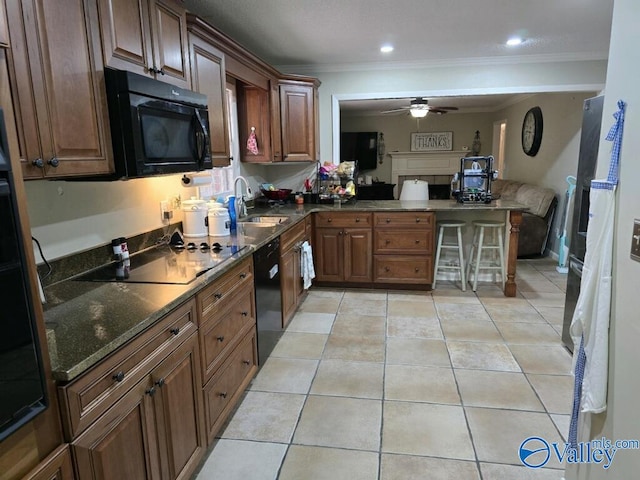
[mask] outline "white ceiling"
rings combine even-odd
[[[473,65],[479,62],[562,61],[607,58],[609,45],[613,0],[295,0],[184,0],[186,8],[204,19],[269,63],[284,71],[300,73],[362,69],[409,68],[413,66]],[[431,105],[458,106],[463,109],[495,109],[497,105],[513,102],[513,97],[491,96],[486,98],[462,97],[429,100]],[[341,109],[371,109],[371,101],[341,102]],[[505,40],[514,35],[521,35],[526,41],[519,47],[506,47]],[[374,110],[381,111],[407,104],[407,100],[380,105],[376,102]],[[392,43],[396,49],[390,54],[382,54],[379,50],[382,43]]]

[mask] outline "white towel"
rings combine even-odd
[[[300,260],[301,276],[303,280],[303,288],[307,289],[311,286],[313,277],[315,279],[315,272],[313,262],[312,249],[310,244],[306,241],[301,245],[300,254]]]

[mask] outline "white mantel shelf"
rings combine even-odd
[[[388,152],[392,160],[391,179],[391,183],[396,184],[394,194],[396,198],[399,181],[399,177],[406,176],[412,176],[416,177],[428,175],[437,175],[452,176],[460,170],[460,159],[466,156],[470,152],[466,151],[455,151],[412,152]]]

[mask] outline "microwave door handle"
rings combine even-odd
[[[206,128],[198,109],[195,109],[195,114],[198,128],[201,130],[196,132],[196,144],[200,147],[198,154],[198,161],[200,166],[204,165],[204,161],[209,145],[209,136]],[[202,145],[198,145],[199,143]]]

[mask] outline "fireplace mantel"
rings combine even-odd
[[[438,151],[434,152],[388,152],[392,159],[391,182],[397,185],[394,190],[394,197],[398,199],[399,183],[400,177],[416,177],[432,175],[446,176],[450,179],[460,168],[460,159],[467,155],[469,151]]]

